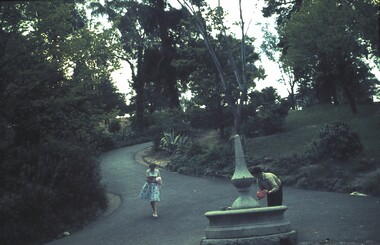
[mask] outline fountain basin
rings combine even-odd
[[[284,219],[284,213],[288,207],[284,206],[276,206],[272,207],[250,208],[233,210],[219,211],[208,211],[205,215],[209,220],[209,225],[206,227],[205,232],[206,239],[218,239],[239,238],[270,235],[291,232],[290,224],[291,223]]]

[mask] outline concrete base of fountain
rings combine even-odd
[[[259,236],[242,238],[220,239],[202,239],[201,244],[202,245],[291,245],[296,244],[296,232],[294,231],[290,231],[290,232],[279,234],[273,235]]]
[[[266,207],[239,209],[222,211],[210,211],[205,214],[209,220],[209,224],[205,230],[205,238],[203,238],[200,244],[203,245],[247,245],[251,244],[264,245],[285,245],[296,244],[296,232],[291,229],[290,224],[291,223],[284,219],[284,213],[288,207],[285,206],[277,206],[273,207]]]

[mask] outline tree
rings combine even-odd
[[[246,136],[268,135],[276,133],[282,130],[285,119],[288,113],[289,107],[287,100],[282,98],[278,95],[276,90],[272,87],[263,88],[261,92],[257,91],[253,91],[249,93],[250,99],[248,105],[244,109],[244,115],[247,119],[245,125],[244,124]]]
[[[141,2],[137,1],[126,1],[115,0],[108,1],[103,5],[99,3],[91,3],[95,15],[103,14],[107,14],[109,21],[113,23],[119,30],[122,50],[120,58],[128,62],[132,73],[132,87],[135,92],[136,97],[132,100],[135,104],[137,130],[142,131],[145,124],[144,119],[144,111],[147,106],[151,112],[160,109],[160,106],[178,108],[179,106],[179,93],[177,85],[177,78],[175,68],[171,63],[174,58],[177,55],[176,46],[180,39],[176,31],[179,26],[182,15],[181,11],[173,8],[164,0],[148,1]],[[156,97],[161,94],[165,96]]]
[[[306,71],[313,79],[319,101],[330,103],[332,97],[335,104],[338,103],[338,93],[341,89],[353,113],[357,112],[356,104],[357,96],[356,92],[358,87],[365,86],[374,86],[372,79],[368,79],[369,69],[365,64],[364,61],[369,54],[373,54],[378,52],[376,45],[372,40],[374,37],[363,30],[370,24],[373,25],[373,18],[377,18],[378,12],[374,6],[366,2],[360,1],[348,2],[350,1],[321,1],[305,1],[301,9],[286,24],[281,33],[288,47],[286,54],[288,65]],[[364,85],[364,84],[372,83],[372,85]],[[371,96],[369,90],[367,96]]]
[[[190,31],[188,41],[179,53],[179,57],[175,61],[176,68],[182,76],[181,79],[186,80],[186,86],[191,92],[191,106],[192,112],[194,125],[218,129],[222,138],[226,138],[225,128],[233,126],[233,116],[232,112],[228,107],[228,102],[226,98],[224,90],[219,79],[218,73],[203,40],[199,36],[195,37]],[[229,52],[232,52],[235,57],[240,54],[240,40],[233,37],[229,37],[229,46],[224,40],[224,36],[218,35],[214,38],[210,37],[210,41],[215,49],[216,53],[224,72],[226,79],[231,80],[235,79],[234,71],[229,64]],[[253,39],[246,38],[247,48],[246,47],[247,63],[247,79],[251,82],[248,87],[252,89],[255,85],[253,81],[263,75],[263,71],[253,64],[260,58],[253,48]],[[237,98],[239,91],[235,88],[231,93]]]
[[[237,134],[241,134],[242,117],[241,113],[243,105],[248,100],[247,93],[248,89],[254,86],[253,79],[248,79],[248,72],[253,70],[247,62],[247,46],[245,30],[245,24],[242,13],[241,2],[239,0],[240,12],[240,20],[239,24],[241,29],[240,55],[236,57],[236,52],[234,52],[236,47],[232,42],[233,38],[229,35],[227,35],[227,29],[223,23],[223,9],[218,7],[214,15],[210,15],[214,24],[219,33],[218,37],[224,44],[223,49],[226,54],[228,67],[233,71],[233,78],[229,77],[228,70],[223,64],[218,56],[218,51],[213,44],[210,32],[211,30],[206,21],[203,15],[203,11],[205,6],[203,2],[199,1],[193,4],[189,1],[178,1],[189,13],[194,19],[194,23],[197,28],[199,33],[202,37],[206,47],[211,57],[218,75],[219,77],[219,81],[223,89],[226,102],[234,119],[234,128]]]
[[[277,19],[277,25],[280,27],[284,25],[286,21],[290,19],[292,15],[300,9],[302,5],[303,0],[271,0],[265,0],[267,6],[263,7],[262,12],[264,17],[269,17],[275,15]]]
[[[140,5],[136,2],[132,1],[125,2],[113,1],[111,2],[106,2],[104,6],[100,3],[93,2],[90,5],[93,10],[93,14],[96,16],[106,14],[108,15],[108,19],[120,31],[121,46],[120,51],[125,51],[120,53],[124,55],[120,58],[129,64],[132,75],[132,87],[136,92],[135,100],[137,124],[138,125],[137,130],[141,132],[144,124],[144,92],[145,80],[143,76],[142,66],[143,64],[144,54],[146,47],[150,43],[146,43],[147,35],[141,27],[146,16],[139,13],[144,11],[144,8],[139,9]]]
[[[291,67],[286,65],[286,61],[283,60],[286,59],[286,56],[281,56],[282,49],[278,45],[280,41],[277,36],[272,33],[268,30],[268,26],[261,29],[264,33],[264,37],[263,35],[264,40],[261,45],[261,48],[264,52],[270,61],[272,61],[277,64],[281,73],[281,77],[278,81],[282,83],[286,86],[288,91],[291,108],[294,110],[296,109],[295,89],[299,76],[296,75],[296,68]]]
[[[177,87],[177,80],[175,68],[171,63],[176,56],[177,52],[175,47],[176,41],[175,33],[174,35],[170,33],[176,30],[182,17],[181,11],[172,8],[168,11],[165,10],[167,6],[167,1],[161,0],[155,0],[151,3],[153,6],[153,10],[156,12],[154,24],[158,25],[159,36],[161,40],[161,48],[162,48],[160,64],[156,69],[161,71],[159,78],[160,79],[164,80],[165,90],[168,96],[170,101],[170,105],[177,108],[180,106],[179,101],[179,93]]]
[[[103,86],[117,65],[108,51],[108,33],[97,33],[91,30],[80,3],[56,1],[16,2],[1,2],[0,7],[0,177],[0,190],[1,194],[0,216],[2,231],[0,237],[0,244],[26,244],[37,243],[56,237],[69,228],[82,225],[90,218],[106,207],[106,196],[100,181],[99,165],[95,158],[101,149],[103,136],[98,124],[109,117],[109,111],[117,110],[112,103],[104,100],[104,95],[120,99],[110,85],[105,93]]]

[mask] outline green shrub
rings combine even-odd
[[[365,158],[361,158],[363,159],[360,159],[356,162],[354,162],[354,168],[355,172],[366,172],[377,169],[376,168],[376,162],[374,158],[369,159]]]
[[[194,128],[209,129],[222,129],[227,127],[231,127],[233,124],[233,116],[227,109],[222,107],[217,109],[213,108],[198,108],[194,107],[187,110],[186,112],[189,118],[190,125]]]
[[[179,134],[184,135],[189,135],[190,131],[190,124],[189,124],[185,113],[178,109],[168,109],[168,110],[157,112],[151,115],[152,120],[152,124],[146,129],[146,134],[153,139],[154,145],[154,150],[159,150],[161,142],[162,136],[165,132],[171,132],[173,131]]]
[[[111,120],[108,126],[108,131],[112,133],[115,133],[120,131],[121,130],[121,126],[120,121],[115,119],[116,120]]]
[[[110,135],[107,135],[99,134],[97,140],[97,146],[101,151],[105,151],[113,149],[115,146],[115,142],[114,138]]]
[[[178,109],[167,109],[169,110],[154,113],[153,115],[154,121],[154,127],[158,127],[160,130],[160,136],[161,136],[163,132],[169,132],[173,131],[178,133],[179,134],[184,134],[188,135],[190,130],[190,125],[187,118],[185,113],[182,111]]]
[[[289,103],[285,100],[280,98],[274,88],[270,87],[264,89],[260,92],[256,91],[252,92],[250,95],[252,102],[244,110],[244,114],[247,118],[243,126],[244,134],[250,137],[261,135],[268,135],[276,133],[282,130],[289,108]]]
[[[358,134],[352,131],[348,125],[344,122],[340,121],[336,121],[326,125],[320,129],[319,134],[319,140],[314,143],[316,150],[317,154],[323,157],[328,157],[332,159],[339,160],[345,160],[351,157],[359,154],[363,149],[363,147],[360,141]]]
[[[193,175],[205,175],[218,176],[222,175],[231,174],[234,164],[234,153],[232,149],[229,144],[218,144],[208,149],[203,148],[197,143],[192,142],[192,143],[179,147],[172,156],[171,161],[167,166],[170,170],[175,171],[186,174]]]
[[[209,172],[214,172],[216,173],[212,175],[214,175],[228,167],[234,166],[234,150],[232,146],[231,148],[231,145],[227,143],[221,143],[210,147],[206,153],[204,157],[207,164],[208,173]]]
[[[256,116],[249,118],[243,125],[243,129],[245,134],[249,137],[253,137],[259,135],[269,135],[274,134],[281,131],[283,127],[286,115],[279,112],[277,106],[273,105],[268,107],[260,107]]]
[[[93,152],[83,147],[79,147],[69,142],[52,139],[43,139],[39,145],[14,148],[8,151],[0,166],[0,189],[2,196],[0,203],[0,223],[1,231],[0,240],[1,244],[31,244],[55,238],[63,232],[81,226],[97,215],[99,211],[106,208],[106,200],[104,188],[99,184],[101,176],[98,163],[93,157]]]
[[[202,175],[203,173],[201,163],[199,157],[205,153],[199,143],[193,142],[190,143],[182,146],[177,149],[172,156],[170,161],[166,166],[169,170],[178,172],[191,175]]]

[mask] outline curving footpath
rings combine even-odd
[[[144,174],[147,167],[138,163],[135,159],[136,153],[150,146],[150,142],[111,151],[102,155],[101,163],[103,180],[107,187],[107,191],[112,194],[110,200],[110,208],[104,215],[81,230],[63,238],[48,243],[48,245],[198,245],[204,234],[204,230],[209,222],[203,214],[208,211],[215,210],[231,205],[238,195],[236,189],[228,180],[218,178],[186,176],[162,170],[163,183],[161,199],[158,207],[159,219],[153,219],[149,203],[138,199],[138,194],[145,180]],[[344,244],[351,245],[362,244],[371,245],[380,244],[380,198],[353,196],[345,194],[302,190],[284,187],[284,205],[288,206],[285,216],[291,223],[293,229],[297,231],[299,244]]]

